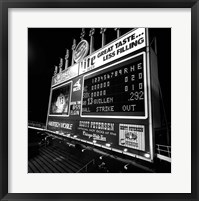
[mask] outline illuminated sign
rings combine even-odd
[[[50,115],[69,115],[69,108],[70,96],[71,84],[69,83],[64,85],[63,85],[59,87],[53,89],[52,92],[51,100],[50,111]]]
[[[75,62],[78,62],[84,58],[87,54],[89,49],[89,45],[87,41],[85,40],[81,40],[79,44],[77,46],[74,52],[74,58]]]
[[[60,128],[58,127],[70,130],[72,130],[72,128],[73,124],[69,123],[63,123],[51,121],[49,121],[48,124],[50,126]]]
[[[79,120],[79,124],[77,127],[77,133],[81,134],[80,135],[80,138],[82,138],[88,141],[93,142],[105,142],[103,143],[111,142],[113,139],[113,137],[116,137],[116,132],[115,123],[111,122],[107,122],[91,121],[86,120],[88,121],[81,120],[80,122]]]
[[[52,86],[54,86],[70,79],[76,76],[78,76],[78,64],[76,64],[64,70],[53,77],[52,82]]]
[[[81,74],[89,71],[95,68],[97,68],[103,65],[122,57],[128,54],[138,50],[146,46],[146,33],[145,28],[140,28],[133,30],[125,35],[106,46],[102,49],[99,50],[95,52],[91,55],[80,61],[79,66],[79,73]]]
[[[75,133],[76,123],[68,119],[64,118],[60,116],[48,116],[48,120],[47,125],[48,130],[54,131],[56,134],[60,134],[67,135],[68,133],[73,134],[71,133]]]
[[[141,53],[118,63],[111,66],[85,76],[84,81],[83,93],[82,100],[82,116],[89,117],[98,117],[102,116],[105,118],[146,118],[147,114],[146,107],[147,98],[146,97],[146,74],[145,53]]]
[[[119,145],[129,148],[131,148],[145,151],[145,133],[144,126],[138,125],[124,124],[120,124],[119,127]]]

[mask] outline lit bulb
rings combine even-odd
[[[150,154],[149,153],[145,153],[144,155],[146,158],[150,158]]]
[[[109,147],[112,145],[110,143],[106,143],[106,146]]]

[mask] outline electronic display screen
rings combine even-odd
[[[98,72],[85,76],[84,81],[84,85],[82,103],[82,115],[88,116],[91,115],[96,115],[125,116],[144,116],[145,114],[145,79],[145,70],[144,53],[127,61],[125,61],[107,68],[105,68]]]
[[[68,115],[69,113],[69,109],[70,93],[71,85],[70,83],[63,86],[53,89],[52,93],[50,109],[50,115]]]

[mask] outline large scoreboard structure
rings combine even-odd
[[[148,29],[144,28],[136,28],[125,34],[98,50],[86,56],[88,49],[88,42],[82,39],[73,53],[75,60],[71,66],[53,76],[51,85],[51,89],[46,127],[47,131],[84,143],[111,151],[127,155],[134,158],[138,158],[150,162],[154,162],[154,128],[159,126],[160,122],[160,116],[157,84],[158,80],[157,63],[156,55],[149,45],[149,38]]]

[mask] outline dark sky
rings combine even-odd
[[[66,52],[66,48],[70,50],[69,65],[70,67],[71,59],[71,49],[74,37],[77,41],[77,45],[80,40],[81,28],[29,28],[28,31],[28,119],[33,121],[44,122],[46,121],[49,97],[50,94],[51,80],[54,70],[54,65],[58,66],[60,57],[64,58]],[[171,119],[171,30],[168,28],[160,28],[154,29],[154,28],[149,30],[151,40],[155,36],[157,39],[157,45],[159,72],[159,76],[163,99],[166,111],[167,118],[170,123]],[[101,44],[101,39],[100,30],[101,29],[97,28],[94,35],[95,39],[95,50],[99,49]],[[107,43],[111,42],[112,40],[116,39],[116,33],[112,27],[106,31],[107,39]],[[84,39],[89,40],[89,28],[85,29],[86,33]],[[121,33],[124,34],[131,29],[121,29]]]

